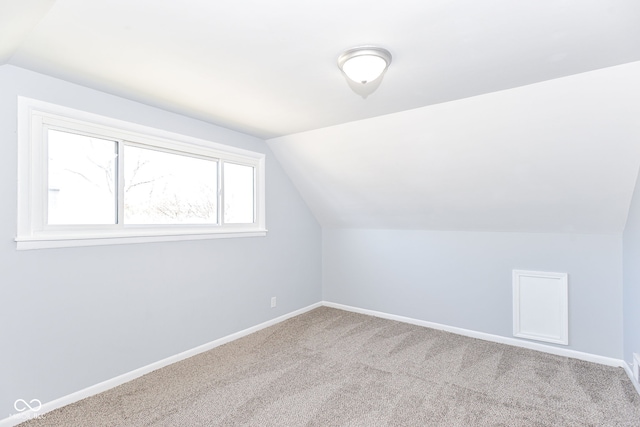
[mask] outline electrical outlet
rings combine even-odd
[[[636,381],[636,382],[640,382],[640,354],[636,353],[634,353],[633,368],[633,375]]]
[[[276,297],[271,297],[271,308],[277,307],[276,306]]]

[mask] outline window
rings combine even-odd
[[[265,235],[264,178],[264,154],[239,149],[20,97],[19,102],[18,234],[16,238],[18,249],[93,245]]]

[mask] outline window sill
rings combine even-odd
[[[17,244],[17,250],[27,250],[57,248],[130,244],[161,242],[183,241],[228,238],[255,237],[264,237],[267,233],[267,229],[252,229],[244,230],[236,229],[210,233],[174,234],[140,235],[131,234],[129,235],[82,235],[84,236],[70,235],[66,236],[62,235],[29,237],[17,237],[15,240]]]

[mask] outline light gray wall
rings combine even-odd
[[[512,338],[512,269],[569,273],[569,349],[615,358],[622,357],[622,237],[613,235],[588,235],[423,231],[332,229],[323,228],[323,300]]]
[[[631,204],[623,237],[623,298],[624,302],[623,309],[624,351],[624,360],[631,364],[633,359],[633,353],[640,353],[640,176],[638,177],[635,188]]]
[[[148,364],[317,302],[321,300],[321,232],[320,227],[263,141],[252,137],[11,66],[1,66],[0,71],[0,142],[3,148],[0,160],[0,420],[16,412],[12,405],[16,399],[49,401]],[[18,94],[74,108],[265,153],[267,157],[267,237],[22,251],[15,250],[17,169],[16,110]],[[277,296],[278,308],[270,309],[270,296]]]

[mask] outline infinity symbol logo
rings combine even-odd
[[[14,402],[14,408],[19,412],[23,412],[29,409],[33,411],[38,411],[40,410],[42,405],[40,400],[36,399],[32,399],[28,404],[24,399],[19,399]]]

